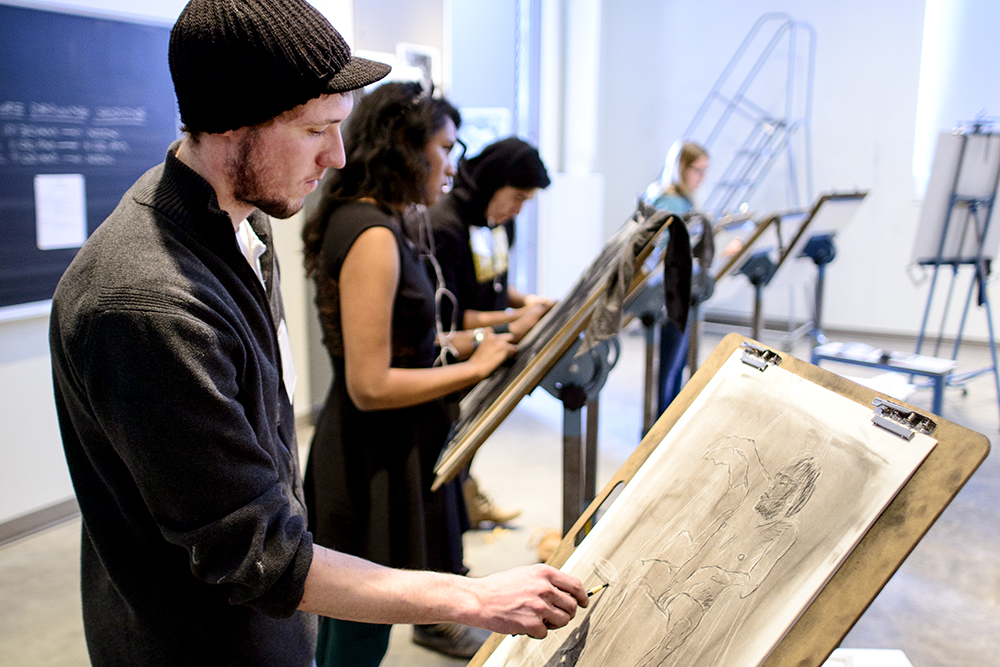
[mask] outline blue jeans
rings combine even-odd
[[[670,321],[666,320],[660,327],[659,355],[658,392],[658,413],[662,414],[680,391],[683,386],[683,374],[687,359],[690,338],[688,329],[682,332]]]

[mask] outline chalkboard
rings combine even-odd
[[[169,27],[0,5],[0,307],[47,300],[82,242],[113,210],[125,192],[143,172],[163,161],[168,146],[178,135],[179,118],[167,58]]]

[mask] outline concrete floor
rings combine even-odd
[[[1000,664],[1000,487],[1000,458],[995,453],[985,461],[841,644],[845,647],[901,649],[914,667],[978,667]],[[544,531],[561,525],[561,405],[540,388],[524,400],[477,454],[472,468],[482,487],[501,505],[521,507],[524,513],[508,528],[466,534],[466,560],[474,576],[536,561],[531,541]],[[79,519],[74,519],[0,548],[0,665],[35,667],[81,667],[89,664],[83,639],[78,584]],[[641,333],[633,328],[621,336],[622,355],[601,395],[598,485],[610,478],[640,440],[644,349]],[[966,396],[958,387],[947,390],[942,417],[986,434],[996,446],[1000,432],[1000,413],[991,375],[983,375],[969,382]],[[422,667],[461,665],[464,661],[446,658],[411,644],[408,626],[395,627],[385,667]],[[984,348],[966,344],[959,357],[959,371],[988,366],[989,355]],[[916,407],[930,409],[930,390],[921,390],[907,400]],[[863,341],[902,352],[913,348],[907,341]],[[709,330],[702,340],[702,356],[707,355],[722,336]],[[829,369],[855,376],[869,375],[862,368],[826,365]],[[780,349],[781,337],[763,332],[762,341]],[[801,343],[792,350],[799,358],[807,357],[807,348]],[[302,433],[301,443],[308,443],[308,433]]]

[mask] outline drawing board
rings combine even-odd
[[[435,468],[434,489],[453,478],[523,397],[532,391],[584,330],[598,299],[623,258],[634,249],[633,268],[640,267],[652,250],[654,236],[678,218],[670,214],[660,213],[645,217],[638,214],[620,228],[570,290],[519,343],[518,352],[512,361],[475,386],[461,401],[460,414],[452,435]],[[626,290],[626,296],[637,287],[638,278]]]
[[[776,245],[775,229],[770,225],[778,220],[774,215],[760,220],[739,220],[729,224],[715,222],[715,256],[711,267],[712,275],[716,283],[732,272],[733,267],[742,264],[741,260],[748,256],[747,251],[763,244]]]
[[[728,275],[738,275],[746,262],[751,258],[761,253],[766,253],[767,257],[776,265],[780,262],[782,254],[801,219],[801,214],[797,212],[788,212],[780,214],[773,214],[764,220],[747,240],[740,253],[732,261],[719,268],[718,280]]]
[[[1000,242],[1000,221],[997,217],[997,206],[993,205],[991,219],[981,216],[978,225],[970,218],[968,206],[960,201],[949,211],[952,195],[962,198],[988,198],[996,195],[1000,178],[1000,133],[974,133],[966,134],[943,132],[939,137],[927,191],[923,203],[912,255],[912,262],[937,259],[939,252],[942,259],[971,259],[977,257],[981,241],[985,258],[995,258]],[[989,227],[983,239],[981,226],[987,223]]]
[[[834,237],[845,229],[856,213],[867,194],[867,190],[849,193],[833,193],[821,195],[808,213],[802,218],[794,235],[781,255],[772,285],[800,283],[813,279],[816,273],[816,265],[811,258],[803,255],[803,250],[810,239],[820,235],[829,235]]]
[[[494,635],[469,665],[693,665],[819,667],[990,450],[986,437],[899,403],[898,424],[918,425],[908,439],[875,424],[879,417],[872,401],[887,398],[831,373],[732,334],[721,343],[562,542],[549,562],[581,578],[586,588],[608,584],[567,627],[550,632],[545,640]],[[599,508],[621,483],[624,488],[575,550],[578,533],[591,524]],[[747,359],[747,346],[763,352],[768,363]]]

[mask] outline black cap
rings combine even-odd
[[[336,29],[313,7],[303,0],[190,0],[170,32],[169,62],[182,122],[193,132],[220,133],[263,122],[321,95],[356,90],[381,79],[390,71],[389,65],[352,56],[349,47]]]

